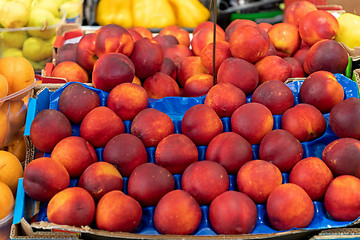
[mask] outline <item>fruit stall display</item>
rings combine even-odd
[[[77,43],[66,43],[58,49],[51,68],[47,74],[54,79],[66,79],[68,83],[51,90],[43,89],[30,99],[25,130],[32,149],[22,177],[19,181],[12,234],[23,223],[22,218],[29,210],[31,227],[37,231],[47,229],[76,232],[83,236],[111,236],[119,238],[176,238],[209,237],[250,238],[273,237],[291,234],[310,234],[323,229],[358,225],[360,192],[359,167],[359,131],[356,126],[360,101],[357,83],[342,75],[349,67],[348,53],[335,38],[341,29],[337,19],[331,14],[301,0],[284,12],[284,22],[275,24],[258,24],[249,20],[235,20],[224,30],[209,20],[195,26],[191,39],[187,31],[176,25],[166,26],[155,36],[145,27],[125,28],[115,24],[107,24],[90,33],[84,33]],[[26,208],[28,200],[40,208],[35,212]],[[214,30],[217,42],[213,44]],[[216,54],[213,62],[213,48]]]

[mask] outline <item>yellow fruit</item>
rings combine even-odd
[[[19,134],[15,137],[14,138],[7,146],[2,149],[3,150],[7,151],[15,155],[19,160],[22,164],[25,160],[26,154],[26,144],[23,136]]]
[[[0,112],[0,124],[1,128],[0,129],[0,147],[4,146],[9,143],[8,137],[10,134],[10,122],[9,122],[7,114],[3,112]],[[2,104],[1,102],[0,104]]]
[[[12,135],[16,135],[20,133],[20,129],[22,129],[25,124],[26,118],[27,107],[24,102],[25,101],[19,100],[17,101],[6,101],[0,108],[0,112],[4,112],[8,117],[9,123],[10,121],[11,133]]]
[[[8,185],[10,188],[15,197],[16,194],[18,181],[19,178],[23,177],[23,169],[21,164],[18,158],[13,154],[9,152],[2,150],[0,150],[0,181]]]
[[[8,84],[7,80],[4,76],[0,74],[0,99],[8,95]]]
[[[339,31],[336,36],[335,39],[336,41],[341,42],[345,44],[349,47],[352,48],[356,47],[360,47],[360,16],[353,14],[349,13],[345,13],[340,15],[337,19],[339,23]]]
[[[0,182],[0,220],[4,218],[10,214],[14,207],[14,205],[15,203],[13,194],[9,186],[2,182]]]

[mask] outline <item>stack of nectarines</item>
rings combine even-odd
[[[58,52],[56,69],[61,67],[60,59],[66,59],[65,53],[87,72],[88,81],[78,77],[79,82],[92,81],[94,88],[78,83],[71,83],[59,91],[58,105],[37,114],[31,125],[30,136],[35,147],[49,155],[31,161],[24,171],[24,188],[26,193],[36,200],[49,201],[47,215],[50,222],[80,226],[95,223],[99,229],[111,231],[139,232],[144,209],[152,209],[151,222],[159,234],[194,234],[203,221],[209,220],[214,234],[238,234],[251,233],[263,219],[258,219],[260,209],[265,208],[269,226],[277,231],[308,227],[316,217],[314,201],[321,201],[333,220],[353,221],[360,216],[360,157],[360,139],[357,127],[349,127],[352,120],[359,118],[360,100],[349,96],[334,74],[344,72],[347,60],[345,49],[333,40],[338,30],[336,19],[329,13],[322,11],[303,0],[286,9],[284,23],[273,24],[258,24],[249,20],[235,20],[224,30],[215,24],[216,43],[213,42],[214,26],[212,22],[204,22],[195,28],[191,40],[188,32],[176,26],[164,28],[154,37],[148,29],[141,28],[128,30],[116,25],[107,25],[92,33],[85,34],[76,47],[76,58],[73,51]],[[173,103],[171,96],[200,96],[200,102],[188,104],[192,98],[182,98],[185,110]],[[163,98],[166,108],[151,107],[152,98]],[[296,81],[290,86],[286,81],[291,77],[304,77],[304,81]],[[68,186],[71,179],[78,179],[78,184]],[[328,61],[334,53],[339,61]],[[213,46],[217,57],[212,60]]]

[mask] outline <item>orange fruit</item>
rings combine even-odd
[[[7,80],[4,76],[0,74],[0,99],[6,97],[8,94],[8,84]]]
[[[8,137],[10,134],[10,123],[8,117],[6,113],[0,111],[0,143],[0,147],[4,146],[9,142]]]
[[[25,124],[27,109],[27,107],[24,102],[25,101],[19,100],[15,101],[6,101],[0,108],[0,112],[4,112],[8,117],[10,124],[11,130],[11,134],[13,135],[18,134],[20,130]]]
[[[15,197],[17,188],[18,180],[19,178],[23,177],[23,169],[21,164],[18,158],[13,154],[9,152],[2,150],[0,150],[0,181],[8,185]]]
[[[24,138],[23,135],[19,134],[15,136],[14,135],[12,141],[0,150],[4,150],[9,152],[15,155],[19,160],[22,164],[25,160],[26,156],[26,143]]]
[[[0,220],[4,218],[9,215],[12,211],[14,207],[15,203],[13,194],[9,186],[4,183],[0,181]]]

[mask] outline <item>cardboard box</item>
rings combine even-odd
[[[143,208],[144,217],[142,224],[139,229],[133,233],[115,232],[111,232],[95,229],[88,226],[78,227],[54,224],[46,221],[46,204],[35,201],[25,194],[22,183],[20,178],[17,193],[14,217],[10,235],[12,239],[48,239],[59,238],[74,239],[78,238],[89,239],[105,239],[110,237],[116,239],[227,239],[307,239],[325,229],[334,228],[352,227],[360,225],[360,218],[354,221],[342,222],[336,221],[332,219],[326,214],[324,206],[322,202],[314,202],[315,212],[315,216],[313,221],[307,228],[299,229],[292,229],[288,231],[277,231],[271,228],[266,219],[265,205],[257,204],[258,214],[258,221],[253,233],[249,234],[233,235],[218,235],[213,232],[206,213],[197,231],[192,235],[163,235],[158,233],[154,228],[151,217],[155,207]],[[38,112],[49,107],[56,109],[57,104],[57,100],[63,89],[64,84],[42,84],[35,87],[32,92],[32,97],[29,101],[29,107],[27,119],[25,127],[25,135],[29,136],[29,132],[32,121]],[[171,98],[167,98],[151,101],[149,106],[157,109],[163,111],[171,117],[173,121],[180,121],[181,117],[190,107],[203,102],[205,96],[193,98],[183,98],[179,97]],[[303,143],[304,151],[304,157],[315,156],[319,157],[327,144],[331,141],[337,138],[334,134],[329,131],[315,141]],[[353,97],[359,97],[359,92],[356,83],[340,74],[336,74],[338,81],[345,87],[345,94],[346,98]],[[296,96],[298,93],[303,79],[298,79],[287,83]],[[36,152],[35,148],[31,143],[31,139],[28,137],[29,147],[26,162],[27,163],[34,159]],[[203,213],[208,212],[208,206],[201,206]],[[223,118],[224,126],[229,123],[229,118]],[[324,114],[326,121],[328,121],[329,114]],[[274,116],[274,121],[279,121],[278,116]],[[203,151],[203,146],[198,146],[199,151]],[[254,150],[255,160],[258,153]],[[237,178],[230,177],[230,182]],[[92,85],[83,85],[90,88]],[[101,101],[106,101],[106,99],[101,98]],[[282,177],[287,177],[285,172]],[[176,127],[180,124],[174,124]],[[175,108],[171,107],[174,104]]]

